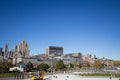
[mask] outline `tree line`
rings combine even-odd
[[[79,69],[84,68],[89,68],[93,67],[95,69],[99,69],[103,68],[107,66],[106,64],[102,63],[99,61],[95,61],[93,65],[93,63],[85,62],[77,64],[77,63],[74,64],[70,63],[66,65],[64,64],[63,60],[60,59],[56,64],[52,66],[45,63],[40,63],[42,64],[37,65],[36,70],[41,70],[47,72],[52,72],[50,71],[54,69],[55,71],[62,70],[62,71],[65,70],[79,68]],[[0,73],[8,73],[9,72],[9,68],[14,67],[11,62],[5,61],[4,62],[0,62]],[[35,69],[32,63],[30,62],[28,62],[25,66],[25,68],[31,70]],[[120,61],[113,61],[114,66],[120,66]],[[25,63],[23,62],[22,62],[23,64]]]
[[[8,73],[9,72],[9,68],[13,67],[12,63],[7,61],[3,61],[5,62],[0,62],[0,73]]]

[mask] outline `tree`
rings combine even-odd
[[[57,70],[62,70],[66,67],[65,66],[63,62],[63,60],[60,59],[56,64],[55,67]]]
[[[0,73],[4,73],[9,72],[9,68],[13,67],[13,66],[11,62],[6,61],[4,62],[0,62]]]
[[[71,63],[70,62],[67,66],[70,68],[74,68],[74,65]]]
[[[120,61],[116,61],[114,60],[112,61],[114,65],[115,66],[120,66]]]
[[[30,62],[29,61],[26,65],[26,68],[31,69],[33,68],[33,64]]]
[[[47,72],[47,69],[49,69],[49,65],[44,63],[41,63],[41,64],[37,66],[38,71],[39,70],[42,70]]]
[[[80,64],[78,65],[81,70],[82,67],[82,63],[78,63]]]
[[[94,67],[98,69],[104,67],[104,64],[97,60],[96,62],[95,60]]]

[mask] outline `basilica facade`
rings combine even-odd
[[[18,63],[22,61],[22,58],[28,58],[30,53],[28,44],[27,43],[25,40],[22,40],[17,46],[16,44],[14,50],[9,50],[9,45],[7,44],[5,44],[4,51],[1,51],[1,53],[4,53],[0,55],[1,56],[2,56],[4,60],[8,60],[12,62],[14,64]]]

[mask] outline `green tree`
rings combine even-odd
[[[94,67],[98,69],[104,67],[104,64],[97,60],[96,62],[95,60]]]
[[[82,64],[82,68],[85,69],[89,69],[90,67],[90,63],[88,61],[84,61]]]
[[[80,64],[78,65],[81,70],[82,67],[82,63],[78,63]]]
[[[29,61],[26,65],[26,68],[32,69],[33,68],[33,64],[30,62]]]
[[[116,61],[114,60],[112,61],[114,65],[115,66],[120,66],[120,61]]]
[[[47,72],[48,68],[49,70],[49,65],[44,63],[41,63],[41,64],[37,66],[38,71],[39,70],[42,70]]]
[[[69,67],[67,68],[74,68],[74,65],[71,63],[70,62],[67,66]]]
[[[13,67],[12,63],[7,61],[3,61],[5,62],[0,62],[0,73],[5,73],[9,72],[9,68]]]
[[[66,67],[65,66],[63,62],[63,60],[60,59],[56,64],[55,67],[57,70],[62,70]]]

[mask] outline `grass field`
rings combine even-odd
[[[0,78],[7,77],[15,76],[13,75],[16,73],[0,73]]]

